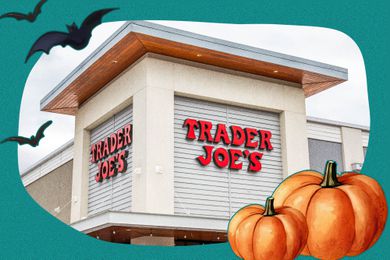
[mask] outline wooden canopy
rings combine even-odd
[[[106,49],[100,48],[73,72],[58,86],[41,101],[41,110],[64,114],[74,115],[81,104],[105,86],[118,75],[144,55],[148,53],[153,53],[218,67],[267,77],[300,84],[307,97],[329,88],[347,80],[347,71],[344,69],[291,56],[282,55],[278,57],[273,54],[262,53],[263,57],[278,58],[282,62],[275,62],[265,59],[250,57],[251,52],[256,54],[251,46],[244,55],[237,55],[236,49],[241,50],[244,45],[234,46],[229,46],[232,50],[226,49],[221,40],[215,41],[209,49],[203,44],[192,43],[188,41],[182,40],[184,34],[177,34],[181,37],[166,36],[160,32],[156,33],[163,26],[157,26],[154,31],[146,30],[131,30],[123,34],[114,36],[104,44]],[[206,41],[204,36],[197,41]],[[138,28],[145,24],[138,22]],[[175,29],[171,29],[171,34],[175,34]],[[322,73],[317,71],[327,72]]]

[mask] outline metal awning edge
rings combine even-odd
[[[108,226],[120,225],[121,226],[153,227],[175,229],[197,230],[218,231],[226,231],[228,226],[228,219],[223,219],[211,218],[187,216],[163,214],[140,213],[136,212],[127,212],[105,211],[73,223],[70,226],[79,231],[86,233],[92,232],[98,229]]]

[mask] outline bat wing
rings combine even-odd
[[[20,20],[27,20],[27,15],[22,13],[12,12],[8,13],[7,13],[0,16],[0,19],[5,18],[13,18],[19,21]]]
[[[19,136],[14,136],[16,137],[10,137],[5,139],[0,142],[0,144],[7,142],[14,141],[14,142],[18,142],[19,145],[30,144],[31,144],[31,139],[29,138],[27,138]]]
[[[48,121],[41,126],[38,130],[35,136],[37,141],[40,142],[38,141],[44,137],[44,132],[48,126],[49,127],[52,123],[52,121],[50,120]]]
[[[110,12],[119,9],[117,8],[107,8],[109,9],[104,9],[96,11],[90,14],[83,22],[80,28],[80,30],[85,30],[91,32],[94,28],[102,23],[102,20],[103,16]]]
[[[31,56],[36,52],[41,51],[47,54],[49,54],[50,50],[54,47],[60,44],[63,48],[64,47],[68,44],[68,40],[69,34],[67,33],[62,32],[58,32],[52,31],[54,32],[50,32],[46,33],[40,37],[38,39],[33,45],[30,50],[26,58],[25,63],[26,63]]]
[[[43,5],[48,1],[46,0],[41,0],[36,6],[33,13],[34,17],[35,17],[41,13],[41,9]]]

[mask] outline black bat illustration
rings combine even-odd
[[[26,20],[32,23],[33,22],[35,21],[38,16],[41,12],[41,9],[43,5],[48,1],[46,0],[41,0],[36,6],[33,12],[28,12],[30,13],[26,14],[15,12],[11,12],[4,14],[0,16],[0,19],[5,18],[13,18],[19,21],[22,20]]]
[[[33,45],[28,54],[26,58],[25,64],[28,60],[35,52],[42,51],[47,54],[49,54],[50,50],[57,45],[61,45],[62,47],[69,46],[77,50],[81,50],[87,46],[91,38],[93,29],[102,23],[103,16],[112,11],[119,8],[111,8],[109,9],[104,9],[96,11],[89,15],[83,22],[79,29],[74,22],[71,26],[67,25],[68,33],[64,32],[60,32],[54,31],[46,33],[40,37],[38,39]]]
[[[28,138],[20,136],[11,137],[7,138],[0,142],[0,144],[2,144],[6,142],[12,142],[10,141],[18,142],[19,145],[29,144],[30,146],[35,147],[39,145],[40,140],[44,137],[44,133],[45,129],[51,125],[53,121],[49,120],[40,127],[36,133],[35,137],[33,134],[30,138]]]

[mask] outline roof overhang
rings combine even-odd
[[[179,229],[148,227],[120,226],[108,226],[86,234],[97,239],[115,243],[131,244],[165,245],[189,245],[209,243],[220,243],[227,242],[227,231],[215,231],[193,230]],[[173,244],[169,239],[170,243],[162,243],[161,238],[165,238],[175,239]],[[141,238],[141,242],[137,242],[137,238]],[[157,241],[153,239],[157,237]]]
[[[307,97],[348,80],[348,73],[347,69],[322,63],[235,43],[188,32],[143,21],[127,22],[86,59],[46,96],[41,100],[41,110],[51,112],[74,115],[81,104],[101,89],[113,79],[147,53],[153,53],[199,63],[276,79],[294,83],[301,85]]]

